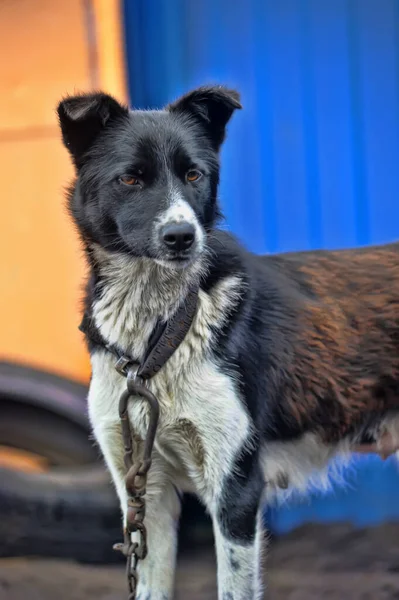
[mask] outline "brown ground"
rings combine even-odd
[[[273,544],[270,550],[268,562],[269,600],[390,600],[399,599],[399,524],[390,524],[358,532],[345,524],[332,527],[307,526]],[[118,567],[89,567],[72,563],[43,560],[3,559],[0,563],[0,600],[126,600],[123,568]],[[203,547],[194,552],[185,551],[179,562],[178,587],[177,599],[182,600],[215,600],[215,559],[211,548]]]

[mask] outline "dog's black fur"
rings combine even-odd
[[[202,253],[206,255],[206,267],[200,274],[201,291],[207,293],[228,276],[236,276],[241,280],[240,299],[231,309],[223,327],[214,331],[211,352],[221,370],[238,381],[240,396],[245,404],[252,425],[252,444],[238,453],[230,474],[224,481],[223,501],[218,505],[218,516],[225,535],[241,543],[250,543],[255,534],[257,512],[264,484],[260,463],[261,446],[274,442],[291,442],[311,432],[325,444],[337,444],[344,439],[360,442],[375,434],[378,425],[391,409],[396,409],[399,384],[399,245],[332,253],[319,252],[263,257],[250,254],[229,234],[217,228],[220,212],[217,200],[219,176],[219,150],[224,138],[226,125],[234,110],[240,108],[238,93],[219,87],[208,87],[193,92],[161,111],[129,111],[109,96],[100,93],[65,99],[58,108],[64,143],[72,155],[78,176],[69,196],[69,207],[83,242],[91,269],[91,276],[85,303],[85,312],[91,317],[94,301],[102,294],[102,277],[92,247],[96,244],[108,252],[169,262],[174,269],[183,271],[200,256],[195,242],[187,253],[169,254],[154,232],[154,223],[167,207],[167,185],[171,185],[192,209],[206,236]],[[187,172],[200,173],[197,181],[189,182]]]

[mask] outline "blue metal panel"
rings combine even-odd
[[[395,0],[234,0],[125,0],[125,20],[130,94],[133,106],[142,107],[160,107],[189,88],[210,81],[227,83],[241,89],[245,111],[234,116],[223,157],[221,198],[228,225],[254,251],[279,251],[320,247],[344,247],[399,238],[398,176],[399,152],[399,46],[399,2]]]
[[[351,522],[355,526],[362,527],[376,525],[386,522],[399,521],[398,497],[399,491],[398,468],[397,462],[392,458],[383,463],[378,457],[370,456],[361,460],[356,470],[352,469],[345,478],[345,485],[338,487],[329,495],[316,493],[310,498],[303,498],[280,507],[274,507],[268,510],[267,523],[273,533],[284,534],[299,526],[309,522],[330,523],[341,521]]]
[[[314,98],[313,108],[309,115],[316,133],[314,167],[310,169],[309,180],[311,186],[312,173],[316,173],[319,184],[319,197],[321,216],[321,245],[325,247],[347,247],[357,243],[356,235],[355,178],[353,161],[354,145],[351,114],[352,105],[348,42],[348,24],[346,16],[347,0],[338,0],[331,2],[324,2],[322,11],[318,0],[312,0],[308,9],[310,46],[312,77],[310,84]]]
[[[244,111],[235,115],[229,129],[229,139],[223,151],[223,166],[220,195],[228,226],[255,252],[273,252],[320,247],[333,248],[385,242],[399,237],[399,0],[224,0],[124,0],[130,98],[135,107],[160,107],[190,88],[209,82],[225,83],[241,90]],[[359,503],[359,493],[336,491],[332,500],[313,498],[312,502],[290,511],[286,506],[274,514],[273,523],[276,531],[284,531],[306,519],[332,520],[345,518],[364,523],[399,517],[397,468],[391,460],[383,470],[377,460],[361,460],[357,488],[365,494]]]

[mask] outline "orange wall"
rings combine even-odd
[[[84,381],[89,375],[88,361],[81,335],[77,329],[79,322],[79,304],[84,266],[76,235],[66,214],[63,189],[73,175],[68,156],[61,144],[54,109],[59,99],[67,93],[101,87],[123,99],[125,95],[119,4],[113,0],[13,0],[0,2],[0,47],[2,59],[0,63],[0,132],[1,208],[2,222],[0,240],[0,360],[23,363]],[[91,18],[91,37],[87,29]]]

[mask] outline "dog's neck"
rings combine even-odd
[[[184,300],[191,285],[199,280],[202,271],[201,264],[192,264],[183,269],[172,269],[157,263],[150,258],[137,258],[105,251],[96,245],[91,251],[98,275],[98,294],[93,301],[92,313],[95,323],[104,339],[111,344],[115,344],[130,355],[141,359],[145,352],[149,338],[159,318],[167,320]]]

